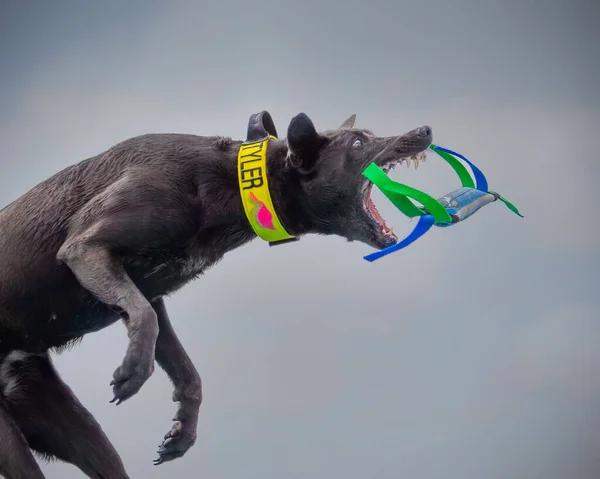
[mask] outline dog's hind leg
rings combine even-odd
[[[165,434],[165,439],[158,451],[159,457],[154,464],[160,464],[183,456],[195,444],[199,410],[202,400],[201,378],[177,336],[170,321],[163,299],[159,299],[151,303],[157,314],[159,326],[159,333],[156,345],[156,359],[159,365],[167,374],[174,386],[173,400],[180,403],[175,419],[175,424],[169,433]]]
[[[11,377],[18,378],[18,382],[6,396],[6,405],[15,422],[27,441],[30,448],[46,457],[55,458],[74,465],[90,478],[99,479],[129,479],[118,454],[97,422],[91,414],[79,401],[70,389],[60,378],[47,354],[35,355],[27,355],[23,353],[18,361],[13,361],[8,372]],[[6,441],[0,441],[0,450],[5,447]],[[32,475],[27,477],[38,478]]]
[[[43,479],[45,478],[29,447],[27,442],[16,423],[11,416],[2,398],[0,398],[0,476],[9,479]]]

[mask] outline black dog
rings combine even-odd
[[[114,373],[112,384],[116,405],[136,394],[153,372],[155,359],[174,384],[173,400],[179,403],[175,424],[160,448],[157,464],[180,457],[194,444],[201,397],[201,379],[174,332],[162,299],[199,275],[222,258],[224,254],[256,238],[240,198],[237,163],[241,142],[225,138],[175,134],[151,134],[132,138],[64,170],[40,184],[0,211],[0,473],[9,478],[44,478],[31,451],[74,464],[90,477],[114,479],[128,478],[121,459],[91,414],[84,408],[54,370],[48,352],[64,349],[85,335],[123,319],[130,341],[124,359]],[[268,138],[267,177],[274,208],[286,231],[296,239],[305,234],[339,235],[380,249],[398,241],[372,205],[369,182],[360,174],[371,161],[386,169],[426,149],[432,141],[432,131],[426,125],[398,137],[375,137],[370,131],[354,129],[354,114],[337,129],[318,134],[307,115],[299,113],[290,123],[285,141],[278,138],[268,111],[251,116],[248,135]]]

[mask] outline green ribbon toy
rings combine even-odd
[[[460,178],[462,188],[458,189],[439,199],[434,198],[419,190],[394,181],[380,168],[373,162],[363,171],[363,175],[379,188],[386,197],[403,213],[410,218],[419,217],[419,221],[412,232],[401,242],[366,256],[363,259],[371,262],[407,246],[426,233],[433,226],[446,227],[464,220],[473,214],[485,205],[497,200],[501,201],[512,211],[519,216],[523,217],[515,206],[499,194],[488,190],[488,183],[483,173],[463,155],[431,143],[429,148],[435,152],[451,166]],[[457,159],[459,158],[466,162],[472,170],[475,181],[464,165]],[[411,197],[423,206],[419,207],[412,202]]]

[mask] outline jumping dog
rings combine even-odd
[[[273,244],[297,240],[307,234],[336,235],[381,249],[398,242],[372,203],[371,185],[361,173],[372,161],[385,170],[426,149],[432,143],[432,129],[424,125],[400,136],[378,137],[368,130],[354,128],[355,114],[338,128],[318,133],[310,118],[302,112],[290,121],[285,139],[279,139],[271,115],[265,111],[250,116],[245,142],[222,137],[185,134],[148,134],[130,138],[45,180],[0,211],[0,473],[8,478],[43,479],[43,474],[33,454],[69,462],[93,479],[128,479],[123,462],[92,414],[81,404],[53,367],[49,353],[63,351],[86,335],[123,320],[130,338],[124,359],[112,377],[113,402],[118,405],[135,395],[154,371],[155,360],[174,385],[173,400],[179,404],[173,425],[159,449],[157,465],[183,456],[194,445],[202,395],[201,378],[174,331],[163,299],[200,275],[230,251],[259,237]]]

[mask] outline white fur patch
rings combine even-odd
[[[201,257],[190,256],[189,258],[179,261],[182,267],[181,271],[183,276],[193,276],[197,275],[206,268],[208,263],[205,258]]]
[[[26,360],[31,354],[18,350],[13,350],[4,358],[0,364],[0,390],[4,397],[8,398],[15,392],[19,384],[19,377],[12,373],[12,365],[15,363]]]
[[[29,355],[30,354],[20,350],[13,350],[8,354],[3,362],[3,364],[7,362],[7,363],[11,363],[25,360]]]

